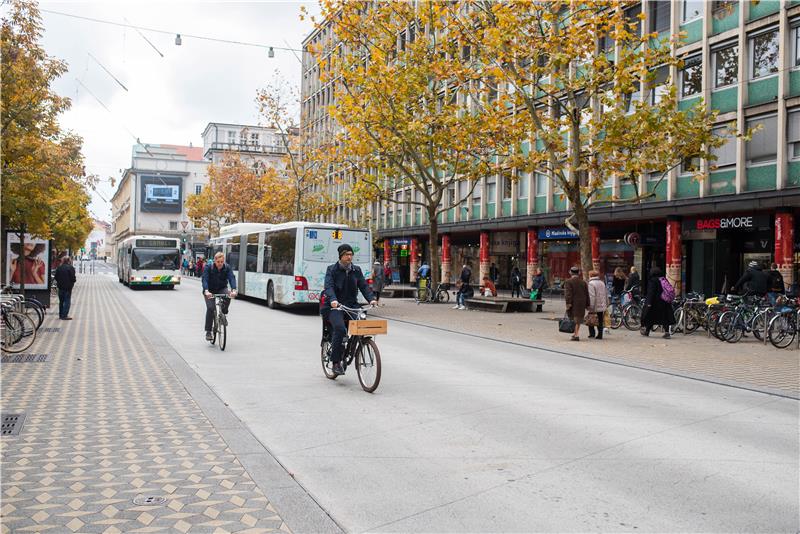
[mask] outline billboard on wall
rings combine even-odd
[[[50,265],[50,241],[25,234],[25,244],[21,246],[19,236],[13,232],[7,232],[6,269],[6,280],[15,288],[19,288],[23,278],[23,262],[25,271],[24,280],[26,289],[35,290],[47,290],[49,279],[48,265]]]
[[[140,196],[141,200],[141,212],[168,213],[182,213],[182,192],[183,178],[178,176],[142,175],[140,180],[141,184]]]

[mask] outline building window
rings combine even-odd
[[[702,90],[702,60],[700,55],[688,57],[684,61],[684,65],[680,72],[681,84],[681,98],[687,98],[699,94]]]
[[[501,176],[503,189],[502,191],[503,197],[502,195],[503,200],[510,200],[512,197],[512,177],[509,175]]]
[[[520,173],[518,177],[518,199],[524,199],[528,198],[529,194],[530,177],[530,173]]]
[[[237,135],[237,131],[228,131],[227,134],[227,142],[230,144],[236,144]]]
[[[704,0],[684,0],[682,8],[682,21],[685,23],[696,19],[702,16]]]
[[[720,88],[738,83],[738,45],[734,45],[718,49],[713,51],[713,66],[715,74],[715,88]]]
[[[173,231],[177,230],[178,221],[169,221],[169,230],[173,230]]]
[[[800,110],[796,110],[788,112],[787,136],[787,140],[789,144],[789,155],[790,159],[800,159]]]
[[[538,197],[545,197],[547,194],[547,183],[548,179],[546,175],[542,173],[536,173],[536,186],[535,195]]]
[[[800,25],[793,27],[794,42],[793,51],[794,55],[794,59],[793,66],[800,66]]]
[[[638,15],[642,12],[642,8],[641,4],[637,4],[630,8],[629,8],[624,11],[625,18],[627,23],[631,25],[634,25],[630,31],[636,36],[641,36],[642,22]]]
[[[670,29],[671,21],[671,0],[650,0],[649,4],[650,10],[650,32],[655,32],[660,33]]]
[[[198,195],[202,192],[203,185],[201,184],[195,184],[195,194],[199,194]]]
[[[667,81],[669,74],[669,68],[665,66],[657,69],[655,75],[651,92],[651,104],[654,105],[658,104],[666,93],[668,92]]]
[[[728,126],[714,128],[712,131],[713,135],[724,138],[726,143],[719,147],[711,149],[711,152],[717,159],[709,163],[719,168],[736,165],[736,137],[730,134]]]
[[[761,129],[753,134],[751,140],[746,143],[746,157],[748,164],[755,163],[775,162],[777,155],[777,115],[771,115],[753,118],[747,120],[747,129],[750,130],[758,125],[762,125]]]
[[[770,75],[778,71],[778,63],[779,47],[778,30],[775,28],[750,38],[750,55],[752,59],[752,68],[751,73],[753,79]]]
[[[496,182],[497,178],[493,176],[494,177],[487,178],[486,189],[486,197],[487,203],[492,203],[496,202]]]
[[[477,180],[474,187],[472,196],[473,202],[474,203],[480,203],[482,190],[482,184],[480,180]]]
[[[259,144],[259,133],[251,133],[250,136],[250,144],[253,146],[258,146]]]

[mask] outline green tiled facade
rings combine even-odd
[[[470,220],[476,220],[481,218],[481,205],[479,204],[473,204],[470,216]]]
[[[487,217],[490,218],[495,218],[496,216],[496,204],[494,203],[490,203],[486,205],[487,211]]]
[[[711,195],[731,194],[736,192],[736,184],[735,186],[736,173],[735,169],[730,171],[719,171],[710,173],[709,180],[710,183],[709,188]]]
[[[690,109],[701,100],[701,97],[695,97],[693,98],[685,99],[678,101],[678,108],[682,111],[688,110]]]
[[[711,107],[718,110],[722,113],[734,111],[736,110],[738,103],[738,88],[735,86],[729,88],[711,92]]]
[[[524,199],[518,199],[516,202],[516,214],[518,215],[527,214],[528,212],[528,199],[526,198]]]
[[[774,101],[777,99],[779,78],[776,76],[772,76],[762,80],[753,81],[748,83],[748,105],[754,105]]]
[[[765,166],[752,167],[747,170],[747,174],[746,191],[761,191],[775,189],[776,185],[776,173],[777,169],[776,165],[763,165]]]
[[[800,186],[800,161],[789,162],[788,169],[787,185],[794,187]]]
[[[780,10],[780,0],[760,0],[757,2],[749,1],[749,8],[748,21],[754,20],[776,13]]]
[[[566,198],[561,195],[555,194],[553,196],[553,207],[552,211],[562,211],[566,210],[566,204],[567,206]]]
[[[700,196],[700,183],[691,176],[679,176],[676,182],[675,197],[679,199],[686,198],[695,198]]]
[[[647,192],[650,193],[655,192],[655,200],[666,200],[667,196],[667,181],[663,179],[660,183],[655,181],[647,183]]]
[[[716,16],[712,17],[712,33],[715,35],[736,28],[739,22],[740,5],[737,3],[732,11],[728,15],[727,11],[719,13],[726,16]]]
[[[511,200],[503,200],[501,206],[501,214],[503,217],[510,216],[511,214],[511,207],[512,203]]]
[[[546,197],[536,197],[534,201],[534,211],[537,213],[546,213]]]
[[[637,192],[635,187],[631,184],[624,184],[620,186],[620,198],[627,199],[636,197]]]
[[[701,19],[699,19],[680,26],[680,31],[687,34],[683,41],[684,44],[689,44],[702,40],[703,26],[704,21]]]
[[[794,96],[800,95],[800,70],[794,70],[789,72],[789,78],[790,80],[789,85],[789,95]]]

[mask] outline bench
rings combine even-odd
[[[383,288],[381,292],[381,298],[413,298],[416,294],[417,289],[413,286],[403,285],[396,285],[392,284]]]
[[[501,313],[514,312],[541,312],[545,300],[534,300],[519,298],[493,297],[486,297],[476,296],[472,298],[465,299],[466,306],[470,309],[482,310]]]

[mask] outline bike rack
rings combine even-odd
[[[796,314],[795,331],[795,335],[797,339],[796,348],[798,350],[800,350],[800,308],[799,308]]]

